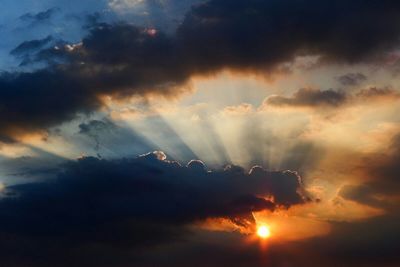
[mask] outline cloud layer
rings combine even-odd
[[[92,31],[77,45],[68,45],[52,48],[46,48],[38,53],[35,60],[49,63],[50,67],[30,73],[2,73],[0,79],[0,104],[3,118],[0,133],[4,138],[13,136],[20,130],[33,130],[42,129],[74,118],[78,113],[95,111],[102,106],[99,95],[138,95],[155,94],[170,95],[179,93],[183,86],[193,75],[200,74],[205,75],[227,68],[239,70],[273,70],[283,63],[292,61],[296,56],[312,55],[320,57],[322,61],[337,61],[351,63],[369,62],[383,57],[397,48],[400,29],[399,17],[400,5],[392,1],[324,1],[234,1],[212,0],[192,7],[175,33],[165,34],[157,29],[148,29],[122,23],[116,24],[92,24]],[[28,41],[15,48],[14,52],[26,48],[41,46],[47,39]]]
[[[75,246],[83,247],[94,243],[107,246],[142,248],[165,241],[171,242],[185,233],[185,226],[211,218],[226,218],[239,228],[254,230],[255,224],[252,212],[267,210],[272,211],[277,207],[287,207],[308,201],[303,189],[301,179],[294,171],[270,172],[258,167],[253,167],[248,174],[240,167],[230,166],[220,171],[207,171],[202,161],[191,161],[185,168],[176,162],[167,161],[164,152],[155,152],[133,159],[111,160],[102,160],[95,158],[85,158],[69,163],[61,170],[57,179],[52,178],[39,182],[9,186],[3,192],[3,196],[0,200],[0,233],[3,237],[0,247],[7,247],[6,253],[1,253],[2,260],[11,266],[20,266],[17,264],[42,264],[40,254],[49,253],[54,249],[51,244],[56,244],[56,255],[50,260],[46,255],[45,264],[62,264],[57,261],[58,256],[65,257],[65,253]],[[32,258],[18,258],[21,245]],[[40,246],[41,252],[36,256],[34,246]],[[14,243],[8,246],[7,238],[12,238]]]

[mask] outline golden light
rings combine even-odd
[[[269,227],[265,225],[261,225],[263,226],[259,226],[257,230],[257,235],[261,238],[265,239],[270,237],[271,233]]]

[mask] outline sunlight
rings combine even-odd
[[[259,226],[257,230],[257,234],[260,238],[265,239],[269,238],[271,236],[271,232],[268,226],[266,225],[262,225],[260,226]]]

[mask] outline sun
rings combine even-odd
[[[270,237],[271,233],[269,227],[265,225],[260,225],[262,226],[259,226],[257,230],[257,234],[260,238],[265,239]]]

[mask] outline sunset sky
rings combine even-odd
[[[400,1],[393,0],[13,0],[0,0],[0,267],[284,267],[400,267]]]

